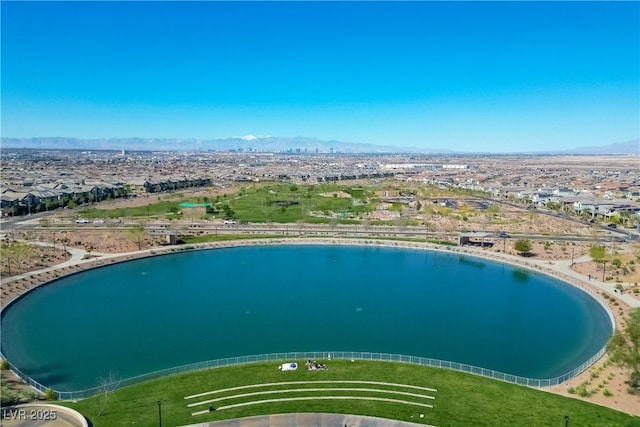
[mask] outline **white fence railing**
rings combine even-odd
[[[287,352],[233,357],[199,362],[165,369],[121,380],[114,383],[79,391],[55,391],[59,400],[74,400],[86,398],[99,393],[107,387],[112,390],[169,375],[206,369],[260,362],[318,359],[340,359],[406,363],[447,369],[481,376],[530,387],[538,388],[551,387],[565,382],[583,372],[604,355],[606,348],[605,346],[589,359],[573,370],[559,377],[548,379],[535,379],[514,375],[461,363],[421,357],[383,353],[332,351],[333,352]],[[27,383],[42,392],[47,391],[47,387],[34,380],[11,364],[11,369]]]

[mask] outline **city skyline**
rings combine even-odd
[[[539,151],[626,142],[640,137],[640,36],[637,2],[495,2],[350,2],[191,2],[2,2],[2,136],[19,138],[63,136],[81,138],[185,138],[208,139],[246,136],[303,136],[354,143],[483,152]]]

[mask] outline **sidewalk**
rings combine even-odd
[[[631,307],[634,308],[640,307],[640,301],[628,294],[620,293],[615,287],[615,283],[602,282],[592,277],[590,280],[583,275],[571,269],[571,260],[550,261],[535,261],[540,265],[557,271],[581,281],[585,284],[594,286],[610,295],[622,301]],[[575,262],[585,262],[591,260],[590,256],[586,255],[573,261]]]
[[[2,279],[0,284],[3,284],[30,277],[30,276],[57,270],[67,267],[79,265],[93,262],[100,260],[124,257],[143,254],[158,249],[155,248],[138,251],[122,253],[111,253],[89,252],[83,249],[79,249],[67,246],[65,250],[71,254],[71,258],[61,263],[40,269]],[[53,247],[52,243],[36,241],[23,241],[26,243],[46,247]],[[58,243],[55,247],[62,247]],[[88,254],[90,257],[85,258]]]

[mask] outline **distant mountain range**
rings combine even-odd
[[[633,154],[640,155],[640,139],[636,139],[627,142],[617,143],[601,146],[592,146],[580,147],[572,149],[559,151],[554,153],[566,154],[587,155],[602,155],[625,154]]]
[[[1,138],[1,148],[56,149],[91,150],[165,151],[225,151],[293,153],[368,153],[372,154],[383,153],[461,154],[449,149],[432,149],[343,142],[334,140],[328,141],[301,136],[295,137],[256,137],[248,134],[248,136],[205,140],[195,139],[130,138],[87,139],[59,137],[21,138]],[[582,147],[565,150],[526,152],[530,154],[563,154],[586,155],[629,154],[640,155],[640,139],[601,146]]]
[[[250,136],[206,140],[194,139],[129,138],[89,139],[58,137],[24,138],[1,138],[3,148],[57,149],[100,150],[160,151],[233,151],[254,152],[333,153],[452,153],[452,150],[425,150],[409,147],[384,146],[380,145],[342,142],[333,140],[327,141],[302,136],[294,137],[256,137]]]

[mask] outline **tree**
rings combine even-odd
[[[597,263],[604,262],[602,261],[606,259],[606,248],[603,246],[594,246],[590,248],[589,254],[592,259]]]
[[[610,360],[622,367],[630,370],[630,374],[628,383],[630,387],[629,391],[634,394],[640,393],[640,308],[634,308],[630,313],[629,317],[623,330],[617,329],[607,344],[607,351],[610,357]]]
[[[598,264],[602,264],[603,268],[603,276],[602,280],[605,281],[605,265],[607,262],[607,257],[606,248],[603,246],[594,246],[590,248],[589,254],[592,259]]]
[[[496,204],[494,204],[487,208],[486,212],[493,218],[498,217],[498,216],[500,213],[500,207]]]
[[[138,248],[138,250],[142,250],[143,239],[146,234],[146,231],[144,227],[140,225],[136,225],[136,226],[128,230],[127,233],[133,242],[137,244]]]
[[[14,265],[17,270],[18,270],[26,258],[33,252],[33,247],[30,245],[22,242],[14,241],[7,243],[3,243],[0,246],[0,258],[5,259],[7,266],[9,276],[11,273],[11,265]]]
[[[99,410],[97,415],[100,416],[102,415],[108,404],[111,397],[112,392],[119,388],[119,380],[117,374],[111,371],[108,376],[100,379],[99,394],[98,398]]]
[[[526,239],[517,239],[514,245],[514,249],[519,252],[521,256],[525,256],[526,254],[530,253],[532,246],[530,240]]]

